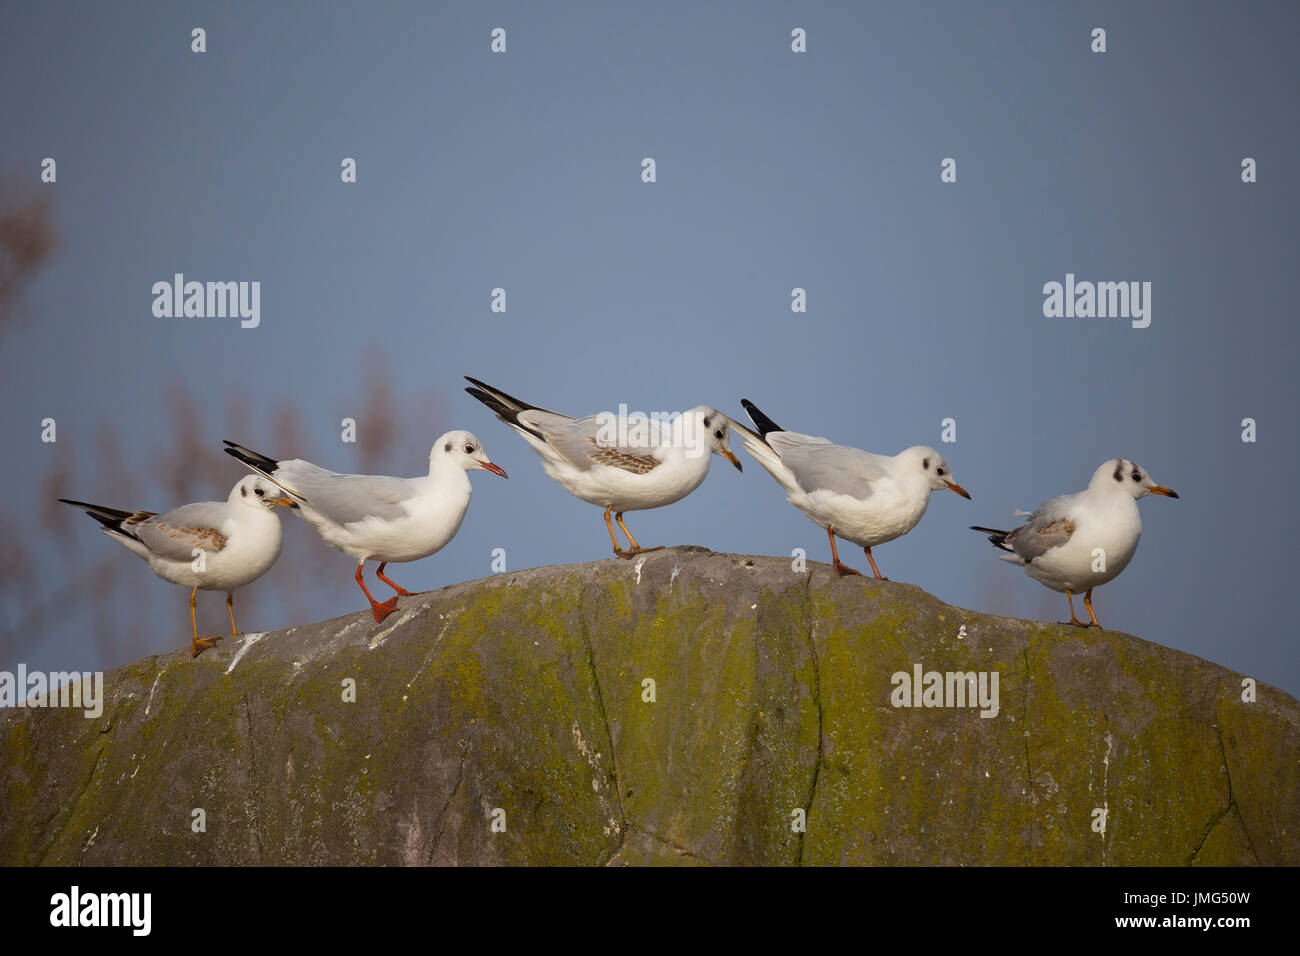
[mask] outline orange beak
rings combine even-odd
[[[956,493],[969,500],[971,500],[971,496],[965,489],[953,482],[944,480],[948,489]]]
[[[477,460],[480,467],[504,478],[508,478],[507,473],[499,466],[489,461],[481,460]]]
[[[273,504],[290,508],[295,507],[295,503],[289,498],[284,496],[277,498],[269,499]]]
[[[1176,499],[1178,499],[1180,496],[1172,490],[1166,487],[1158,485],[1148,489],[1151,493],[1158,494]]]

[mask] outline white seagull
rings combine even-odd
[[[655,508],[674,503],[695,490],[707,476],[713,453],[723,456],[739,470],[743,468],[728,446],[729,418],[712,408],[702,405],[685,412],[658,428],[659,421],[603,414],[577,419],[525,403],[476,379],[465,376],[475,387],[465,389],[526,440],[542,459],[546,473],[577,498],[605,509],[604,517],[615,555],[625,558],[661,548],[641,548],[623,521],[624,512]],[[621,548],[611,523],[611,512],[629,541],[630,549]]]
[[[192,588],[189,604],[192,627],[191,653],[194,658],[221,639],[220,635],[202,639],[198,638],[195,614],[197,589],[226,591],[232,638],[238,635],[233,615],[233,591],[261,577],[275,562],[281,550],[281,524],[273,508],[292,504],[272,484],[250,474],[236,484],[225,502],[210,501],[187,504],[161,514],[144,511],[128,512],[68,499],[58,500],[81,509],[102,524],[101,531],[147,562],[154,574],[171,583]]]
[[[741,401],[758,430],[758,434],[738,423],[747,451],[787,490],[789,502],[827,531],[836,572],[842,576],[860,573],[840,563],[835,542],[836,535],[862,546],[877,579],[883,580],[870,549],[908,533],[926,512],[932,490],[948,489],[968,499],[970,495],[951,479],[951,472],[943,456],[928,446],[914,446],[891,458],[832,443],[828,439],[785,431],[748,400]]]
[[[1106,462],[1096,470],[1086,490],[1049,499],[1029,514],[1027,523],[1008,532],[972,525],[972,530],[984,532],[995,547],[1008,552],[1002,559],[1023,567],[1027,574],[1047,587],[1067,595],[1073,626],[1101,628],[1090,603],[1093,589],[1112,580],[1124,570],[1136,551],[1142,527],[1136,500],[1153,493],[1178,499],[1176,492],[1155,483],[1143,469],[1131,460],[1116,458]],[[1091,626],[1076,619],[1071,594],[1085,590],[1084,602],[1091,619]]]
[[[409,478],[334,473],[302,459],[276,460],[226,440],[226,452],[281,488],[301,515],[329,545],[358,560],[355,578],[369,601],[376,623],[396,610],[397,597],[411,594],[383,574],[387,562],[409,562],[435,554],[453,539],[463,521],[472,493],[468,470],[483,469],[507,478],[506,472],[489,460],[479,440],[469,431],[455,430],[442,435],[430,450],[428,476]],[[367,560],[379,561],[377,576],[397,592],[385,603],[375,601],[363,582],[362,569]]]

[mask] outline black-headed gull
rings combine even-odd
[[[728,446],[730,419],[708,406],[698,406],[664,423],[604,413],[577,419],[523,402],[476,379],[465,376],[475,387],[465,389],[526,440],[542,459],[546,473],[574,496],[605,509],[604,517],[615,555],[625,558],[659,548],[642,548],[622,521],[624,512],[655,508],[674,503],[694,491],[707,476],[713,453],[723,456],[739,470],[743,468]],[[629,541],[630,549],[621,548],[611,522],[611,512]]]
[[[839,561],[835,541],[836,535],[862,546],[877,579],[883,580],[870,549],[908,533],[926,512],[932,490],[948,489],[968,499],[970,495],[952,480],[950,469],[941,454],[927,446],[914,446],[892,457],[873,454],[853,447],[833,444],[829,440],[784,430],[746,399],[741,402],[759,432],[755,433],[735,422],[744,437],[746,450],[787,490],[789,502],[827,531],[835,570],[841,575],[860,574]]]
[[[1008,532],[973,525],[971,529],[986,533],[994,546],[1007,552],[1001,559],[1022,566],[1027,574],[1047,587],[1067,594],[1072,626],[1101,628],[1090,603],[1093,589],[1112,580],[1126,568],[1137,548],[1142,526],[1136,500],[1153,493],[1178,499],[1176,492],[1155,483],[1143,469],[1131,460],[1117,458],[1107,461],[1095,471],[1086,490],[1049,499],[1029,514],[1027,523]],[[1071,594],[1085,590],[1084,602],[1092,625],[1077,620]]]
[[[274,512],[276,505],[291,505],[273,484],[250,474],[235,485],[227,500],[190,503],[161,514],[144,511],[128,512],[68,499],[58,500],[81,509],[102,524],[101,531],[147,562],[154,574],[171,583],[192,589],[189,603],[192,627],[191,653],[194,658],[222,637],[198,638],[195,615],[197,589],[226,591],[232,638],[238,635],[233,614],[233,591],[261,577],[275,562],[281,550],[281,524]]]
[[[386,563],[414,561],[436,553],[454,538],[463,520],[473,491],[466,472],[480,468],[507,478],[506,472],[489,460],[479,440],[469,431],[455,430],[442,435],[430,450],[428,476],[409,478],[334,473],[302,459],[276,460],[227,440],[225,451],[281,488],[307,522],[312,525],[326,543],[358,560],[355,578],[369,601],[376,623],[396,610],[397,597],[411,594],[383,574]],[[377,576],[397,592],[394,597],[385,602],[376,602],[364,584],[362,569],[367,560],[379,561]]]

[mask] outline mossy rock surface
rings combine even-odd
[[[1053,864],[1126,865],[1300,863],[1300,703],[1262,682],[1252,703],[1242,701],[1242,674],[1131,636],[986,616],[946,605],[912,585],[836,576],[823,564],[796,571],[789,560],[674,548],[635,558],[507,573],[401,599],[398,612],[377,625],[367,612],[222,644],[193,661],[184,650],[107,672],[104,713],[93,720],[74,710],[17,708],[0,712],[0,862],[4,864]],[[894,707],[892,675],[923,671],[998,673],[998,714],[982,718],[978,707]],[[204,810],[206,832],[193,832],[194,809]],[[343,700],[348,678],[355,681],[355,703]]]

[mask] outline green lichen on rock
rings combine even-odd
[[[1241,700],[1241,674],[1126,635],[991,617],[947,606],[914,586],[835,576],[824,564],[797,571],[788,559],[743,557],[678,547],[636,558],[507,573],[402,599],[398,613],[377,625],[366,612],[221,645],[194,661],[181,651],[106,673],[106,710],[94,721],[75,711],[19,708],[0,713],[0,864],[968,864],[1209,865],[1300,863],[1300,704],[1263,683],[1253,704]],[[998,714],[983,719],[976,708],[898,708],[891,704],[892,674],[924,671],[998,672]],[[205,832],[192,829],[196,808],[206,816]]]

